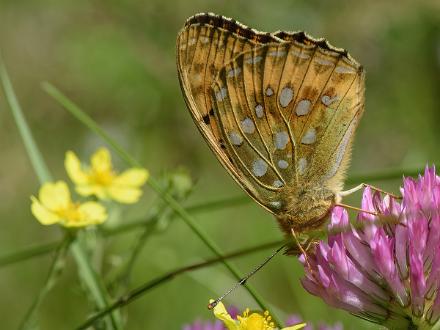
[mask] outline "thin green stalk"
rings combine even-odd
[[[40,182],[49,181],[51,180],[51,175],[36,144],[31,131],[28,126],[19,103],[15,94],[7,72],[1,57],[0,58],[0,78],[6,98],[10,108],[16,124],[33,167]]]
[[[57,248],[61,241],[57,241],[55,242],[51,242],[33,246],[22,249],[23,250],[13,252],[0,257],[0,268],[6,266],[14,264],[22,261],[47,254],[51,252]]]
[[[56,100],[75,117],[90,129],[96,133],[112,147],[116,153],[130,165],[136,167],[140,165],[133,157],[123,150],[123,148],[95,123],[92,118],[71,101],[54,86],[46,82],[42,86],[48,94]],[[219,248],[200,227],[192,216],[171,196],[160,188],[160,186],[151,176],[148,181],[148,185],[170,206],[200,239],[217,257],[221,257],[222,254]],[[249,285],[245,285],[246,288],[262,310],[269,310],[260,295]],[[235,266],[225,260],[221,260],[224,265],[237,280],[241,280],[241,276]],[[280,324],[274,315],[274,322]]]
[[[182,274],[204,268],[225,260],[242,256],[262,250],[279,246],[286,243],[284,240],[278,240],[276,241],[270,242],[256,246],[239,250],[225,255],[221,257],[214,258],[201,262],[181,267],[157,277],[132,290],[128,293],[117,300],[110,306],[106,309],[101,311],[90,317],[87,321],[75,329],[86,329],[100,319],[112,311],[122,307],[137,299],[150,290],[164,284],[169,281]]]
[[[49,269],[47,277],[43,286],[40,290],[37,296],[27,312],[21,323],[20,328],[24,330],[31,329],[35,329],[37,324],[37,320],[36,313],[44,298],[47,294],[52,288],[61,274],[64,267],[65,260],[68,249],[71,242],[69,235],[66,235],[62,241],[57,247],[55,256]]]
[[[100,278],[93,269],[89,259],[79,239],[76,239],[71,246],[71,251],[76,261],[79,271],[81,277],[83,281],[86,285],[88,290],[93,298],[96,305],[99,309],[103,309],[107,308],[110,304],[108,295],[106,290]],[[107,322],[107,327],[111,329],[122,329],[121,323],[121,319],[119,313],[112,313],[110,318]]]
[[[6,69],[0,57],[0,79],[10,108],[24,144],[34,170],[41,184],[45,182],[49,181],[53,178],[50,173],[29,127],[26,121],[12,86]],[[90,280],[87,285],[94,285],[88,289],[93,293],[93,297],[96,302],[105,301],[104,297],[100,295],[100,291],[93,290],[93,286],[98,286],[98,284]],[[37,298],[38,302],[42,300],[49,290],[48,282],[46,281]],[[93,272],[89,265],[77,259],[77,264],[82,266],[79,269],[84,272]],[[110,317],[112,324],[116,324],[115,315],[112,313]],[[59,255],[54,258],[53,264],[58,264],[60,256]],[[78,253],[73,254],[77,258],[81,255]],[[49,275],[46,279],[50,280],[53,278]],[[28,323],[25,319],[24,324]],[[101,307],[104,305],[100,304],[98,305]],[[114,327],[115,329],[119,329],[119,327]],[[38,307],[38,304],[34,306]]]
[[[56,87],[51,84],[47,82],[43,82],[42,85],[43,90],[56,100],[76,118],[82,123],[106,141],[123,160],[132,166],[137,167],[141,167],[141,165],[115,141],[88,115],[83,111],[74,103],[59,91]]]
[[[130,250],[131,252],[125,265],[120,273],[116,279],[117,282],[121,282],[127,286],[128,286],[132,270],[140,253],[146,242],[148,237],[150,237],[155,231],[158,221],[164,217],[168,209],[166,205],[160,205],[159,209],[154,216],[154,220],[146,223],[145,224],[141,233],[136,239],[135,243]]]

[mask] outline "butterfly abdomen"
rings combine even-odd
[[[286,202],[284,210],[277,215],[278,222],[283,232],[290,234],[292,229],[298,232],[304,232],[321,227],[326,221],[328,213],[335,202],[336,194],[327,188],[322,186],[313,187],[309,186],[304,186],[299,189],[291,190],[286,189],[283,198]]]

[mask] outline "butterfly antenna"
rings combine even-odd
[[[242,285],[246,285],[245,284],[250,277],[251,277],[258,271],[263,267],[274,257],[284,248],[285,248],[287,244],[284,244],[280,247],[268,257],[259,265],[257,267],[247,274],[242,278],[232,287],[222,295],[218,298],[212,302],[208,304],[208,309],[212,309],[227,296],[237,288]]]

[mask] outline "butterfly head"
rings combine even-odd
[[[276,216],[282,230],[289,235],[290,235],[292,229],[299,232],[306,232],[313,229],[319,228],[324,223],[331,208],[335,201],[335,193],[331,190],[323,186],[315,187],[306,186],[286,192],[285,200],[287,201],[285,209]]]

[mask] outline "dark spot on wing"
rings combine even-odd
[[[209,125],[210,121],[210,119],[208,115],[205,115],[202,117],[205,124],[208,125]]]

